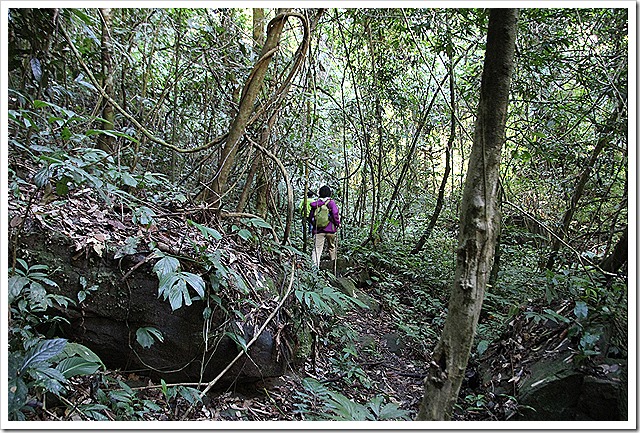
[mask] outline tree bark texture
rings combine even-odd
[[[465,372],[483,300],[487,280],[492,266],[495,243],[500,220],[500,210],[497,198],[499,190],[499,167],[502,148],[505,140],[505,127],[510,83],[513,69],[518,10],[504,8],[490,11],[485,59],[480,92],[480,99],[474,134],[474,138],[460,211],[460,233],[458,242],[456,271],[454,279],[447,317],[441,337],[434,351],[425,383],[425,393],[417,418],[419,420],[451,420],[453,410]]]
[[[613,252],[600,263],[600,267],[605,271],[611,273],[617,273],[620,269],[628,260],[628,225],[626,225],[622,234],[615,246]]]
[[[221,198],[226,191],[228,179],[235,160],[239,141],[244,134],[245,128],[253,111],[254,104],[263,82],[271,59],[277,48],[284,25],[287,19],[286,10],[278,10],[278,14],[268,25],[266,40],[258,60],[248,78],[241,96],[238,113],[232,123],[223,149],[220,157],[217,175],[213,183],[214,200],[215,208],[219,208]]]

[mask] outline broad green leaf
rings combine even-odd
[[[150,400],[146,400],[146,398],[143,402],[144,407],[152,411],[158,412],[162,410],[162,408],[157,404]]]
[[[60,338],[55,339],[43,340],[38,343],[26,353],[24,361],[20,371],[23,371],[32,366],[41,362],[45,362],[59,353],[63,350],[67,344],[67,340]]]
[[[138,181],[134,178],[128,173],[124,172],[121,177],[124,184],[135,188],[138,184]]]
[[[200,391],[194,388],[182,386],[178,386],[178,392],[180,396],[181,396],[191,404],[194,404],[199,401],[200,397]]]
[[[188,219],[187,222],[191,225],[197,228],[201,232],[203,236],[207,239],[208,239],[210,235],[212,237],[216,240],[220,240],[222,239],[222,235],[216,230],[212,228],[205,226]]]
[[[394,403],[387,403],[381,410],[379,416],[379,420],[391,420],[396,419],[409,420],[410,412],[406,410],[400,409],[398,405]]]
[[[9,277],[8,286],[9,304],[13,303],[14,300],[21,294],[24,287],[29,283],[29,279],[27,277],[19,275],[15,275],[10,278]]]
[[[226,335],[232,339],[245,353],[248,350],[247,343],[243,336],[241,336],[232,332],[226,332],[225,335]]]
[[[67,10],[79,18],[86,24],[90,26],[94,24],[94,19],[90,17],[79,9],[75,8],[70,8]]]
[[[37,109],[40,108],[44,107],[48,107],[53,108],[60,111],[60,107],[52,103],[46,101],[38,100],[34,100],[33,103],[33,107]]]
[[[29,287],[29,298],[32,308],[42,310],[46,309],[47,305],[46,297],[47,295],[46,289],[38,282],[32,281]]]
[[[263,219],[261,218],[253,218],[246,221],[249,224],[255,227],[259,227],[268,229],[272,229],[272,226]]]
[[[8,407],[7,411],[10,414],[20,410],[26,403],[27,399],[28,389],[22,378],[14,378],[8,382],[8,401],[7,399]]]
[[[184,280],[197,292],[200,297],[204,297],[205,289],[205,283],[201,276],[191,273],[187,272],[183,272],[180,274]]]
[[[153,327],[140,327],[136,332],[136,338],[138,342],[142,347],[147,348],[151,347],[155,343],[154,338],[163,343],[164,338],[161,332],[157,329]]]
[[[574,312],[575,316],[579,319],[586,319],[588,315],[588,308],[587,304],[583,301],[577,301],[575,305]]]
[[[50,166],[45,166],[34,175],[33,179],[36,186],[36,187],[40,188],[47,184],[49,181],[52,175],[52,171]]]
[[[96,363],[105,368],[104,364],[98,355],[95,354],[92,350],[85,346],[79,343],[68,342],[63,351],[51,359],[52,362],[56,362],[61,360],[67,358],[78,356],[86,361]]]
[[[178,259],[170,256],[165,256],[156,263],[153,268],[154,272],[158,275],[159,278],[177,272],[180,266]]]
[[[244,241],[248,240],[252,238],[252,236],[251,232],[246,229],[240,229],[237,233]]]
[[[100,369],[100,364],[86,360],[78,356],[64,359],[57,364],[56,369],[62,373],[65,378],[69,378],[78,375],[91,375]]]
[[[110,136],[116,138],[124,138],[134,143],[138,143],[138,140],[128,134],[119,131],[113,130],[104,130],[90,129],[86,131],[86,136],[99,135],[97,134]]]
[[[550,309],[544,309],[544,312],[548,314],[550,319],[557,323],[558,323],[558,321],[566,323],[570,323],[569,319],[555,312],[554,310]]]
[[[53,149],[47,146],[40,145],[36,144],[33,144],[28,147],[31,149],[38,152],[49,153],[53,152]]]
[[[180,275],[177,273],[170,273],[161,277],[160,276],[158,291],[160,296],[162,295],[165,300],[169,297],[170,293],[176,282],[180,280]]]
[[[168,297],[172,310],[176,310],[181,307],[184,299],[184,303],[188,306],[191,305],[191,299],[188,293],[185,281],[182,279],[178,279],[176,283],[169,289],[168,293]]]
[[[63,177],[63,178],[56,182],[56,192],[59,196],[63,196],[68,194],[69,190],[69,188],[68,184],[70,180],[69,178]]]
[[[477,348],[477,352],[480,356],[485,353],[489,346],[489,341],[485,340],[482,340],[478,343]]]
[[[16,262],[21,265],[22,269],[26,270],[25,271],[29,269],[29,267],[26,261],[20,258],[18,258],[17,257]]]

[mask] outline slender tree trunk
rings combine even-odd
[[[112,16],[112,10],[109,8],[100,8],[100,14],[102,21],[101,48],[102,76],[102,84],[106,92],[110,97],[114,98],[113,61],[113,47],[111,38]],[[104,130],[110,130],[114,129],[114,109],[110,103],[103,99],[102,104],[102,117],[104,121],[100,127]],[[112,152],[114,148],[114,137],[102,134],[99,138],[98,143],[100,148],[108,152]]]
[[[418,142],[426,123],[426,121],[436,100],[438,94],[435,91],[430,102],[423,110],[415,132],[408,152],[401,169],[389,202],[381,219],[375,231],[370,233],[369,237],[365,240],[364,245],[373,240],[383,229],[391,214],[392,209],[398,198],[400,191],[410,167],[414,161],[413,156],[417,147]],[[430,125],[425,133],[429,134],[430,129]],[[446,75],[440,83],[441,85],[447,77]]]
[[[450,134],[445,152],[445,169],[438,192],[437,202],[431,217],[427,228],[411,252],[412,254],[416,254],[421,251],[435,226],[444,204],[444,194],[451,170],[451,157],[453,145],[456,135],[456,113],[455,89],[454,64],[451,56],[449,57],[450,63],[449,78],[450,92],[451,114]]]
[[[173,101],[172,99],[173,108],[171,130],[171,142],[176,143],[176,138],[178,118],[178,104],[179,82],[178,78],[179,74],[180,48],[182,16],[181,9],[177,9],[177,14],[176,21],[174,28],[175,47],[174,54],[174,69],[175,79],[173,89]],[[177,153],[175,150],[171,150],[171,181],[175,184],[177,167],[176,168]]]
[[[570,204],[563,217],[562,223],[560,231],[554,239],[549,257],[545,267],[550,270],[553,269],[557,255],[563,241],[568,235],[570,225],[577,208],[578,203],[584,192],[587,183],[590,177],[592,171],[600,154],[609,142],[610,136],[609,131],[618,115],[617,110],[609,119],[603,127],[598,140],[592,152],[588,162],[580,176],[572,195]]]
[[[269,190],[268,180],[266,175],[268,168],[267,163],[260,152],[256,157],[257,170],[256,171],[256,183],[255,200],[256,214],[265,219],[267,210],[267,201]],[[255,45],[254,49],[259,53],[265,37],[264,26],[264,8],[253,8],[253,36]],[[269,119],[268,125],[263,128],[260,139],[260,145],[268,149],[268,142],[270,135],[271,129],[276,120],[278,107],[276,107]]]
[[[434,351],[425,383],[425,393],[418,415],[417,420],[447,420],[451,418],[466,368],[484,295],[487,280],[492,266],[495,242],[500,221],[500,210],[497,198],[499,190],[499,167],[502,148],[504,142],[509,90],[513,68],[518,9],[505,9],[490,10],[487,41],[478,114],[475,126],[472,153],[470,157],[460,213],[460,231],[457,253],[457,263],[447,317],[441,337]]]
[[[266,41],[260,54],[260,58],[249,75],[241,96],[238,113],[232,123],[224,147],[221,152],[217,175],[214,180],[212,187],[214,195],[213,199],[214,209],[219,210],[222,196],[226,193],[228,180],[232,169],[240,140],[244,134],[247,123],[253,111],[254,104],[263,82],[270,62],[277,48],[284,25],[287,19],[286,13],[289,9],[279,9],[276,16],[268,25]]]
[[[612,253],[608,256],[600,263],[600,267],[605,271],[612,273],[617,273],[620,269],[628,260],[628,225],[626,225],[622,235],[616,244]]]

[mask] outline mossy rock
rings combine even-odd
[[[356,298],[363,303],[369,307],[369,309],[377,313],[381,311],[381,306],[379,302],[364,291],[362,289],[356,288],[354,292]]]
[[[354,282],[350,279],[346,277],[340,277],[336,279],[336,286],[340,291],[346,295],[353,297],[356,289]]]

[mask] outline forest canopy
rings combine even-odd
[[[629,165],[629,79],[629,68],[631,7],[526,7],[505,18],[470,2],[468,8],[429,7],[428,1],[399,8],[310,8],[220,7],[204,2],[202,7],[35,8],[4,1],[6,76],[3,97],[7,209],[8,329],[10,419],[100,419],[199,419],[313,419],[415,419],[424,393],[423,382],[440,363],[436,346],[455,305],[455,275],[478,249],[466,250],[464,221],[476,221],[475,234],[491,236],[478,302],[457,390],[445,419],[502,420],[522,417],[530,403],[519,403],[521,381],[535,381],[535,360],[561,358],[579,370],[616,383],[615,396],[625,394],[629,340],[629,265],[628,254],[630,195],[635,196],[634,168]],[[183,371],[190,385],[166,385],[187,380],[150,368],[156,394],[143,398],[127,392],[126,367],[110,364],[107,348],[73,329],[107,313],[92,310],[101,299],[135,296],[126,279],[145,285],[166,309],[135,322],[131,306],[124,309],[121,345],[144,363],[138,353],[195,351],[202,364]],[[227,371],[204,362],[216,340],[251,358],[250,348],[265,331],[280,351],[272,375],[238,366],[237,377],[281,376],[292,369],[300,376],[277,407],[267,390],[261,405],[215,414],[202,398]],[[315,201],[325,185],[340,212],[336,257],[317,267],[310,260],[315,236],[301,211],[308,190]],[[631,420],[625,395],[602,417],[576,396],[568,413],[538,416]],[[162,313],[197,329],[195,346],[172,346],[170,331],[160,328]],[[496,44],[487,37],[492,21],[498,33],[513,24],[507,59],[490,57]],[[69,390],[87,385],[101,371],[117,374],[83,397]],[[397,365],[393,392],[383,393],[380,366]],[[505,113],[490,104],[500,97],[490,78],[502,85]],[[486,195],[464,195],[475,177]],[[490,115],[502,116],[485,137],[482,126]],[[385,341],[383,351],[363,336],[370,333]],[[49,393],[69,412],[45,404]],[[403,355],[391,362],[391,339]],[[181,316],[197,309],[197,322]],[[220,393],[217,402],[227,404],[230,396]],[[495,180],[487,162],[495,159]],[[495,181],[495,197],[486,194]]]

